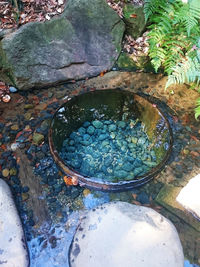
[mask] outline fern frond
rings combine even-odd
[[[159,7],[162,6],[166,6],[167,1],[165,0],[145,0],[144,3],[144,11],[145,19],[146,23],[147,21],[152,14],[153,14],[159,10]]]
[[[197,120],[200,115],[200,98],[197,99],[197,104],[195,105],[197,105],[195,109],[195,119]]]
[[[200,19],[200,5],[199,0],[191,0],[189,3],[189,7],[190,13],[192,16],[193,17],[197,19]]]
[[[187,57],[185,61],[183,62],[179,62],[173,69],[173,71],[171,75],[169,75],[168,80],[166,84],[165,89],[169,87],[169,86],[173,84],[194,83],[199,84],[200,82],[200,63],[197,58],[192,59]]]

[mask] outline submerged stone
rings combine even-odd
[[[126,127],[126,123],[123,121],[119,121],[118,123],[118,127],[124,129]]]
[[[84,127],[80,127],[78,130],[78,133],[83,134],[87,133],[86,132],[86,129]]]
[[[89,133],[91,135],[94,133],[95,129],[93,126],[89,126],[87,129],[87,133]]]
[[[110,132],[112,132],[116,131],[117,127],[115,124],[112,124],[108,126],[109,133]]]
[[[96,120],[92,122],[93,126],[98,129],[103,128],[103,123],[101,121],[97,120]]]
[[[63,142],[62,150],[60,154],[67,164],[82,174],[88,176],[93,176],[106,181],[115,182],[119,180],[130,180],[143,174],[153,167],[157,165],[155,153],[152,149],[146,150],[144,145],[150,142],[140,123],[132,119],[128,121],[96,120],[89,122],[85,122],[78,130],[71,133]],[[129,127],[131,123],[135,125],[137,122],[137,130]],[[151,152],[155,156],[151,157]]]
[[[128,172],[124,170],[116,170],[118,171],[114,171],[114,175],[117,177],[121,178],[125,178],[128,174]]]
[[[121,167],[126,171],[129,172],[133,170],[134,167],[133,164],[132,164],[128,162],[126,163]]]

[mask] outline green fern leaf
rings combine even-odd
[[[197,101],[197,105],[195,109],[195,119],[197,120],[200,115],[200,98],[198,98]]]

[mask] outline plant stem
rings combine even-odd
[[[17,1],[18,0],[14,0],[14,4],[17,10],[17,14],[19,18],[19,7]]]

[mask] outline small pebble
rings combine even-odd
[[[10,88],[9,86],[9,91],[12,93],[14,93],[18,91],[16,88],[11,86]]]
[[[2,172],[3,177],[8,177],[10,173],[9,170],[10,169],[3,169]]]

